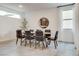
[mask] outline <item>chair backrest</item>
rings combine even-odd
[[[37,35],[35,36],[43,36],[43,31],[39,30],[37,30],[35,34]]]
[[[48,38],[51,36],[51,30],[50,29],[46,29],[45,32],[45,37]],[[48,34],[47,35],[47,33],[48,33]]]
[[[50,32],[52,31],[48,29],[48,31],[46,28],[45,32]]]
[[[36,38],[34,38],[38,41],[43,41],[43,31],[39,30],[38,30],[35,32]]]
[[[29,31],[25,31],[25,38],[29,40],[30,38],[31,40],[31,32]]]
[[[17,38],[21,38],[22,36],[22,30],[16,30],[16,36]]]
[[[58,36],[58,31],[56,31],[55,35],[54,40],[57,40]]]
[[[31,34],[30,31],[25,31],[25,35],[30,35]]]
[[[31,29],[29,30],[32,32],[35,30]]]

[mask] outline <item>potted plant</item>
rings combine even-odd
[[[28,30],[28,23],[26,19],[24,18],[21,23],[21,26],[20,26],[23,31]]]

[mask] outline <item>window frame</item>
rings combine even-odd
[[[72,15],[72,18],[65,18],[63,20],[63,13],[65,11],[70,11],[68,10],[63,10],[62,13],[62,17],[63,21],[62,19],[62,29],[65,30],[72,30],[73,28],[73,23],[72,24],[72,27],[71,28],[67,28],[63,27],[64,23],[63,25],[63,22],[67,20],[68,22],[68,20],[72,20],[73,21],[73,19],[72,19],[73,17]],[[71,10],[72,10],[72,9],[71,8]],[[72,12],[72,14],[73,14],[73,13]]]

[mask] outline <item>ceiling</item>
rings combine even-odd
[[[41,10],[39,9],[43,10],[42,9],[55,8],[58,6],[66,5],[70,3],[0,3],[0,6],[7,8],[8,8],[18,11],[23,12],[27,10]],[[20,5],[24,6],[20,8],[21,7],[17,7]]]

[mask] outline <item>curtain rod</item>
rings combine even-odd
[[[65,5],[59,6],[57,6],[57,8],[69,6],[76,4],[74,3]]]

